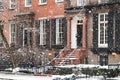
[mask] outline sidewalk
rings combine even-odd
[[[52,77],[46,76],[38,76],[23,74],[25,75],[12,74],[10,74],[0,73],[0,79],[3,79],[1,80],[6,79],[7,80],[7,79],[20,80],[52,80]]]

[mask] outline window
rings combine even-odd
[[[102,54],[101,52],[99,56],[98,54],[98,63],[103,66],[104,65],[108,65],[108,55],[107,54],[103,52]]]
[[[24,47],[29,46],[29,47],[32,46],[33,42],[33,34],[30,28],[25,28],[23,31],[23,46],[26,46]]]
[[[42,5],[47,4],[47,0],[39,0],[39,4]]]
[[[15,0],[9,0],[9,9],[15,9]]]
[[[3,6],[3,0],[0,0],[0,11],[3,11],[4,7]]]
[[[0,35],[0,47],[4,46],[3,45],[3,39],[1,33]],[[3,31],[3,25],[0,25],[0,27]]]
[[[65,0],[55,0],[55,2],[63,2]]]
[[[25,7],[31,7],[32,1],[33,0],[25,0]]]
[[[63,43],[63,29],[62,18],[58,18],[57,20],[56,18],[56,44],[58,45],[62,45]]]
[[[100,3],[106,3],[110,0],[98,0],[98,3],[102,4]]]
[[[15,24],[11,23],[10,26],[10,45],[14,45],[15,43]]]
[[[39,20],[40,22],[40,45],[46,45],[46,29],[47,25],[46,24],[47,20],[45,19],[41,20]]]
[[[99,16],[98,31],[98,47],[108,47],[108,32],[107,34],[108,26],[108,13],[100,13]]]
[[[86,0],[77,0],[77,6],[84,6],[86,4]]]

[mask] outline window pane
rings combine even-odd
[[[11,33],[11,43],[15,43],[15,24],[11,24],[11,31],[10,29]]]
[[[100,15],[100,21],[104,21],[104,15]]]
[[[101,15],[100,13],[99,20],[99,29],[98,27],[99,31],[99,36],[98,34],[99,38],[98,41],[99,39],[98,43],[99,41],[99,46],[102,47],[107,47],[108,43],[108,36],[107,32],[108,24],[108,14],[104,13],[102,13]]]
[[[46,45],[46,26],[47,28],[46,21],[48,20],[44,19],[46,20],[40,20],[40,45]]]
[[[46,0],[41,0],[41,3],[46,3]]]
[[[108,14],[105,14],[105,21],[108,21]]]
[[[56,44],[61,45],[62,45],[63,41],[63,27],[62,18],[58,18],[57,20],[56,18]]]
[[[32,1],[30,0],[26,0],[26,5],[31,5]]]

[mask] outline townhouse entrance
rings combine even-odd
[[[77,40],[77,48],[81,47],[82,45],[82,25],[77,25],[77,32],[76,36]]]

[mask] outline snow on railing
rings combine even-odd
[[[74,54],[74,53],[76,49],[74,49],[70,54],[66,55],[67,56],[63,59],[62,60],[59,64],[59,66],[64,65],[66,65],[64,64],[68,61],[66,60],[71,60],[70,56],[71,57],[73,58]],[[74,56],[74,58],[75,58],[75,57]]]
[[[59,52],[58,55],[53,58],[52,60],[47,63],[48,66],[50,64],[59,57]],[[65,46],[60,52],[60,53],[64,51],[66,48]]]

